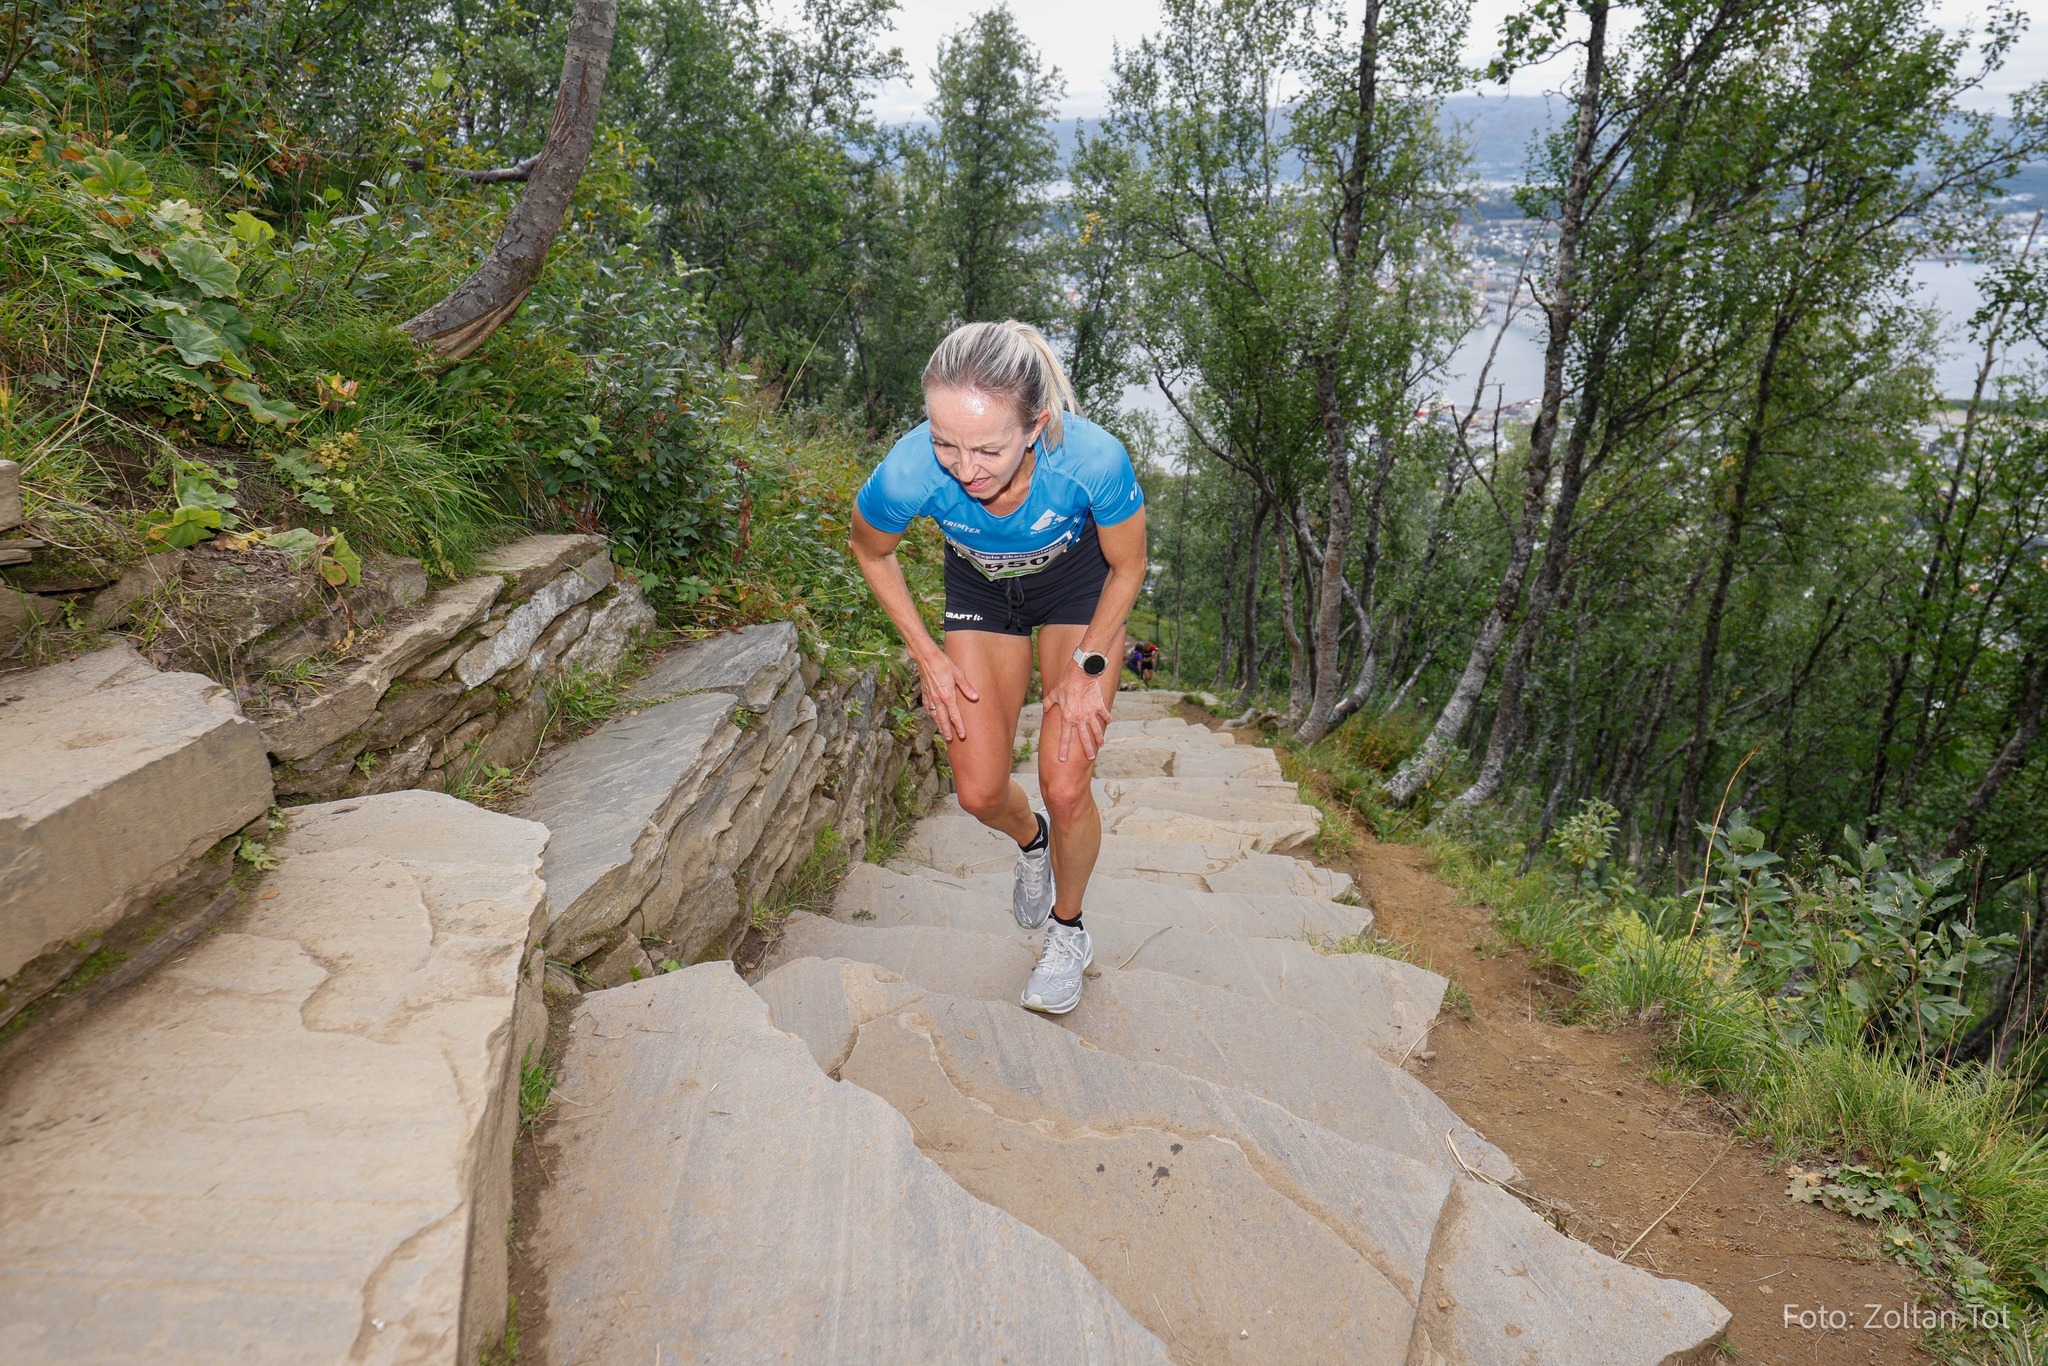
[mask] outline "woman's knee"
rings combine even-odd
[[[1074,774],[1041,775],[1041,788],[1048,814],[1055,823],[1064,824],[1085,816],[1093,805],[1088,770],[1083,766]]]
[[[964,812],[986,823],[1000,815],[1008,805],[1010,781],[1006,775],[1000,784],[971,784],[959,781],[956,773],[957,799]]]

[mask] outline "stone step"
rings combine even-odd
[[[1348,874],[1315,866],[1300,859],[1256,851],[1249,836],[1232,836],[1229,841],[1145,838],[1114,833],[1103,836],[1095,876],[1147,880],[1195,891],[1271,894],[1337,899],[1351,893],[1353,882]],[[1017,857],[1015,842],[954,809],[921,820],[903,844],[894,864],[926,867],[960,878],[1012,871]]]
[[[574,963],[624,924],[642,935],[667,931],[687,902],[689,913],[677,937],[683,956],[696,956],[742,915],[731,875],[755,843],[807,754],[817,707],[806,696],[791,623],[776,623],[693,643],[658,661],[633,691],[640,708],[548,754],[517,812],[547,824],[553,834],[547,853],[549,955]]]
[[[1443,1141],[1448,1130],[1466,1162],[1502,1180],[1516,1179],[1514,1163],[1455,1116],[1427,1087],[1393,1061],[1304,1011],[1259,997],[1144,968],[1117,969],[1100,953],[1079,1007],[1058,1021],[1099,1048],[1255,1093],[1349,1138],[1371,1142],[1433,1165],[1455,1165]],[[1014,1005],[1036,956],[1030,941],[997,935],[970,941],[908,930],[829,929],[800,923],[766,960],[770,969],[808,955],[870,962],[926,989]]]
[[[1108,779],[1098,776],[1091,787],[1098,802],[1104,805],[1122,803],[1201,812],[1217,802],[1246,801],[1293,806],[1301,804],[1296,783],[1282,779],[1214,777],[1184,778],[1156,775],[1147,777]],[[1027,765],[1013,775],[1037,804],[1042,804],[1036,769]]]
[[[1113,722],[1130,721],[1179,720],[1176,707],[1182,694],[1175,692],[1147,691],[1121,691],[1117,695],[1112,707]],[[1034,702],[1022,707],[1019,718],[1018,733],[1020,740],[1036,740],[1042,728],[1043,716],[1042,704]]]
[[[1157,741],[1180,747],[1197,747],[1220,748],[1236,746],[1235,737],[1227,732],[1213,732],[1204,727],[1194,726],[1177,717],[1150,719],[1113,719],[1105,731],[1105,740],[1113,742],[1132,741]]]
[[[928,993],[911,999],[864,964],[795,962],[759,982],[780,1026],[799,1032],[822,1065],[890,1102],[908,1119],[919,1145],[966,1189],[1056,1239],[1185,1361],[1658,1362],[1710,1353],[1729,1314],[1699,1289],[1628,1267],[1558,1234],[1510,1196],[1471,1178],[1335,1135],[1255,1096],[1092,1048],[1052,1023],[1005,1005]]]
[[[1085,904],[1091,926],[1140,927],[1140,934],[1166,924],[1205,934],[1339,940],[1370,933],[1374,918],[1367,908],[1307,897],[1200,893],[1143,881],[1096,877],[1089,882]],[[1017,931],[1011,911],[1011,876],[1008,872],[958,879],[928,871],[921,876],[861,862],[850,868],[835,895],[833,915],[843,921],[877,925],[924,924],[1000,933]]]
[[[1321,828],[1320,812],[1296,800],[1292,784],[1264,788],[1242,779],[1176,779],[1163,777],[1147,780],[1097,779],[1093,787],[1105,832],[1152,839],[1188,839],[1200,842],[1238,843],[1262,853],[1289,853],[1311,846]],[[1221,783],[1241,784],[1250,790],[1244,793],[1205,791],[1201,787]],[[937,814],[966,816],[955,797],[946,798]],[[1035,778],[1027,784],[1018,778],[1035,806],[1043,806]]]
[[[1226,812],[1212,814],[1143,806],[1120,806],[1107,809],[1104,818],[1104,831],[1135,839],[1219,842],[1235,837],[1246,840],[1251,851],[1265,853],[1295,853],[1312,847],[1321,828],[1321,816],[1311,808],[1300,806],[1260,810],[1239,802]]]
[[[541,1362],[771,1361],[849,1363],[889,1361],[1165,1362],[1165,1351],[1067,1251],[1007,1213],[973,1198],[916,1148],[904,1119],[871,1092],[827,1078],[800,1042],[772,1026],[766,1005],[721,963],[711,963],[580,998],[569,1019],[552,1124],[544,1133],[537,1220],[522,1236],[546,1274],[539,1328],[522,1343]]]
[[[472,1361],[502,1325],[507,1299],[506,1240],[521,1058],[544,1032],[536,965],[525,952],[541,916],[543,827],[428,792],[409,791],[295,809],[275,867],[259,878],[241,915],[102,1007],[6,1076],[0,1102],[0,1308],[10,1361]]]
[[[199,855],[264,812],[272,803],[272,784],[262,736],[222,686],[199,674],[159,672],[126,643],[0,680],[0,922],[0,1022],[68,973],[92,951],[99,935],[131,915],[148,913],[149,903]],[[10,980],[31,967],[36,989]]]
[[[1096,947],[1096,979],[1090,979],[1080,1001],[1117,970],[1143,969],[1274,1004],[1316,1018],[1357,1049],[1369,1049],[1398,1066],[1420,1043],[1445,993],[1443,977],[1375,954],[1323,954],[1295,941],[1195,933],[1168,926],[1130,929],[1106,915],[1086,928]],[[801,958],[852,958],[882,966],[929,990],[1015,1002],[1038,956],[1038,933],[1011,927],[1007,935],[929,926],[855,927],[814,915],[790,915],[762,968]]]

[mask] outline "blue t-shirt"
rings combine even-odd
[[[1061,446],[1047,453],[1041,439],[1027,499],[1008,516],[994,516],[944,468],[935,454],[928,422],[919,424],[895,444],[860,489],[855,503],[863,518],[877,530],[900,535],[917,515],[931,515],[952,547],[992,579],[1037,572],[1073,543],[1091,521],[1100,527],[1116,526],[1143,508],[1143,494],[1124,446],[1102,427],[1067,412]]]

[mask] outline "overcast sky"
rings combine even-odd
[[[1093,117],[1104,111],[1115,46],[1132,46],[1158,23],[1157,0],[1016,0],[1011,7],[1024,31],[1064,73],[1068,93],[1062,113],[1068,117]],[[900,0],[895,35],[914,76],[911,84],[897,83],[879,93],[875,112],[885,123],[922,118],[931,92],[929,75],[941,37],[965,23],[983,5],[944,0]],[[2030,74],[2036,79],[2048,74],[2048,20],[2034,25],[2000,75],[1999,95],[2018,88]],[[1518,0],[1475,0],[1467,58],[1474,66],[1490,58],[1502,18],[1523,6]],[[1516,79],[1513,94],[1538,94],[1562,82],[1562,72],[1538,71]],[[1944,22],[1960,23],[1983,11],[1981,0],[1944,0],[1936,9]]]

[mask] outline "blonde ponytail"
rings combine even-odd
[[[1062,413],[1080,413],[1070,382],[1045,336],[1035,327],[1015,320],[965,324],[949,334],[934,351],[923,372],[923,386],[974,390],[1015,402],[1027,428],[1041,410],[1050,414],[1041,440],[1047,452],[1058,448],[1064,439]]]

